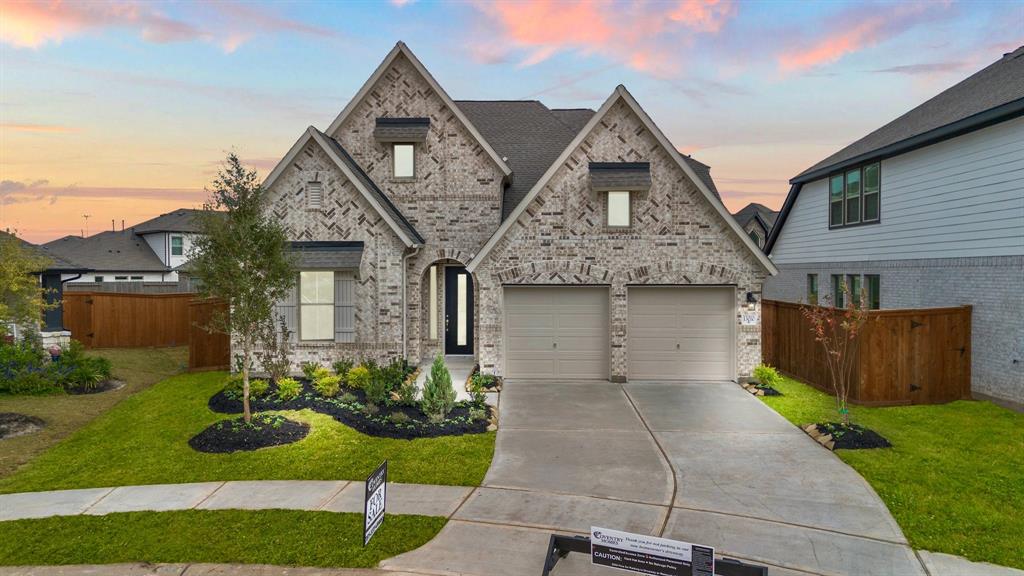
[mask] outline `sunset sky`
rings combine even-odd
[[[24,2],[0,0],[0,227],[36,243],[83,231],[86,213],[91,234],[124,220],[130,225],[175,208],[199,206],[219,162],[230,149],[265,176],[309,124],[325,129],[397,41],[404,40],[454,99],[539,99],[551,107],[598,107],[618,83],[624,83],[679,149],[710,165],[726,205],[734,211],[753,200],[778,209],[793,175],[1024,43],[1024,2],[735,2],[727,0],[682,0],[658,2],[444,2],[404,1],[369,3]]]

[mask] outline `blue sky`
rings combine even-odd
[[[454,99],[539,99],[553,107],[598,107],[617,84],[625,84],[679,149],[710,165],[727,206],[734,211],[752,200],[779,207],[791,176],[1024,43],[1024,2],[739,2],[724,0],[677,0],[661,2],[404,2],[360,3],[278,2],[270,3],[2,2],[0,6],[0,228],[13,228],[30,240],[43,241],[81,230],[87,212],[94,229],[122,219],[132,223],[177,207],[198,205],[219,161],[232,149],[265,175],[309,124],[325,128],[398,40],[404,40]]]

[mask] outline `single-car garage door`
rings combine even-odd
[[[731,287],[628,287],[628,379],[633,380],[732,380],[735,376],[735,289]]]
[[[559,286],[555,287],[504,287],[506,377],[530,379],[606,379],[610,376],[608,360],[610,343],[608,319],[608,287]]]

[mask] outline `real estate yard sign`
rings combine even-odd
[[[591,558],[593,564],[615,568],[630,572],[655,576],[714,576],[714,548],[684,542],[596,527],[591,528]]]
[[[387,462],[386,460],[366,479],[365,486],[364,509],[364,546],[367,545],[384,520],[386,501]]]

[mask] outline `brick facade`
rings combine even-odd
[[[1000,257],[977,257],[792,264],[779,265],[779,274],[765,282],[765,298],[793,302],[807,301],[807,275],[818,274],[819,295],[830,293],[832,274],[877,274],[880,278],[880,303],[882,309],[940,307],[964,305],[972,305],[972,390],[992,397],[1024,403],[1024,295],[1021,291],[1024,256],[1004,256]]]
[[[640,284],[701,284],[737,286],[737,310],[746,305],[746,292],[760,293],[765,272],[742,243],[624,101],[620,100],[594,128],[475,271],[479,288],[478,308],[481,346],[478,353],[483,370],[502,374],[502,284],[602,284],[611,286],[611,378],[623,381],[627,373],[626,286]],[[633,226],[626,231],[605,227],[604,194],[590,190],[588,162],[621,162],[650,162],[653,183],[649,191],[633,194]],[[737,371],[746,376],[760,360],[760,326],[741,326],[737,312]]]

